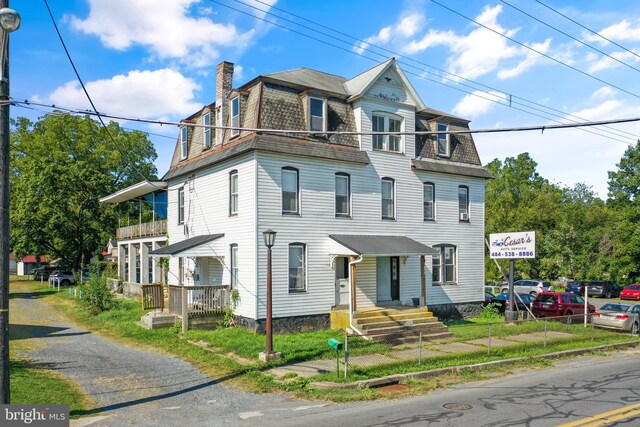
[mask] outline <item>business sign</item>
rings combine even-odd
[[[500,233],[490,234],[490,258],[495,259],[530,258],[535,258],[535,231],[528,231],[524,232]]]

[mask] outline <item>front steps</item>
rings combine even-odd
[[[447,329],[426,307],[414,308],[399,308],[395,309],[389,308],[379,308],[362,311],[355,315],[354,323],[363,334],[375,342],[389,343],[396,345],[414,343],[418,342],[422,334],[422,341],[431,341],[449,338],[453,336]]]

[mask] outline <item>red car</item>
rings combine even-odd
[[[581,296],[568,292],[541,292],[536,297],[532,304],[532,313],[537,317],[557,317],[566,316],[564,320],[568,323],[571,323],[584,315],[585,301]],[[595,313],[595,306],[588,303],[588,313]]]
[[[620,294],[620,299],[636,300],[640,300],[640,284],[632,284],[624,288]]]

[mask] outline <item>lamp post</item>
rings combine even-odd
[[[272,332],[272,248],[275,242],[276,232],[270,229],[263,231],[264,243],[267,248],[267,275],[266,298],[266,323],[265,327],[266,331],[266,339],[265,352],[259,354],[261,360],[265,361],[278,360],[282,355],[273,351]]]
[[[9,261],[9,174],[10,140],[9,117],[9,64],[8,59],[9,33],[18,29],[21,21],[19,14],[15,11],[8,8],[8,0],[0,0],[0,135],[0,258],[0,318],[0,399],[3,404],[10,404],[9,359]]]

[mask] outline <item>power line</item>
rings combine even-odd
[[[447,6],[435,0],[431,0],[431,2],[465,19],[502,37],[527,49],[555,62],[590,78],[617,89],[632,96],[640,99],[640,95],[632,92],[606,81],[564,62],[531,47],[511,37],[501,33]]]
[[[577,21],[562,13],[550,6],[542,2],[543,1],[536,0],[539,4],[570,21],[591,33],[614,45],[635,56],[640,58],[640,55],[633,51],[628,49],[612,40],[589,28]]]
[[[585,46],[586,46],[611,59],[636,71],[640,72],[640,69],[633,66],[612,56],[605,52],[563,31],[543,21],[504,0],[501,0],[501,2],[514,9],[542,24],[560,33]]]

